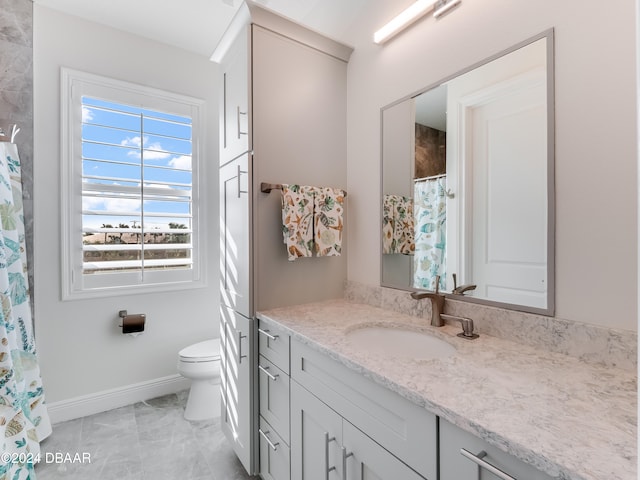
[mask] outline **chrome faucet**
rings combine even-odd
[[[477,289],[477,285],[473,284],[466,284],[459,286],[457,286],[457,277],[455,273],[452,274],[453,280],[453,288],[452,293],[456,295],[464,295],[464,292]]]
[[[432,326],[440,327],[444,325],[444,320],[440,317],[444,309],[445,297],[443,294],[439,293],[439,289],[440,277],[436,275],[435,280],[436,287],[434,292],[412,292],[411,297],[417,300],[425,298],[429,298],[431,301],[432,314],[431,323]]]

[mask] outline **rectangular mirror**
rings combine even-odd
[[[554,312],[554,140],[553,31],[549,30],[381,109],[382,213],[381,286],[410,290],[435,290],[437,277],[439,290],[464,300],[548,315]]]

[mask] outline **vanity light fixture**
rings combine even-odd
[[[438,18],[443,15],[449,11],[454,7],[460,4],[462,0],[438,0],[435,6],[435,9],[433,15],[434,17]]]
[[[385,42],[416,21],[435,7],[434,16],[439,17],[461,2],[461,0],[418,0],[374,33],[374,42],[380,44]]]

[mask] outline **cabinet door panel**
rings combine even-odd
[[[223,76],[223,97],[220,105],[221,113],[220,124],[221,128],[220,143],[220,165],[223,165],[249,150],[249,57],[248,27],[244,27],[238,36],[222,64]]]
[[[552,480],[546,474],[489,444],[481,439],[445,421],[440,418],[440,480],[501,480],[498,476],[479,466],[471,460],[463,456],[460,452],[462,447],[474,455],[485,452],[483,460],[516,479],[537,480]]]
[[[271,426],[262,417],[260,420],[259,440],[260,444],[260,476],[265,480],[290,480],[290,456],[289,449],[284,441]]]
[[[221,421],[222,429],[244,467],[249,473],[253,473],[254,465],[253,457],[254,447],[254,404],[252,395],[254,378],[252,365],[255,360],[252,350],[253,341],[252,320],[236,312],[231,308],[221,304],[221,354],[222,416]]]
[[[259,390],[260,402],[260,415],[274,428],[287,444],[289,443],[289,426],[290,406],[289,397],[290,389],[289,387],[290,383],[288,375],[266,359],[260,354],[258,361]]]
[[[436,417],[425,409],[401,397],[396,393],[364,377],[325,355],[293,339],[291,343],[291,379],[301,384],[367,435],[374,439],[394,455],[413,467],[426,478],[432,479],[437,477],[437,440]]]
[[[425,479],[362,432],[345,420],[343,426],[344,460],[346,468],[346,474],[344,480],[382,480],[391,479],[414,480],[423,480]]]
[[[297,480],[338,480],[343,478],[341,449],[342,443],[342,419],[339,415],[297,383],[292,381],[291,386],[291,476]]]
[[[290,374],[290,335],[282,330],[271,325],[263,320],[259,320],[258,329],[259,353],[265,357],[288,375]]]
[[[251,268],[251,241],[249,183],[250,155],[247,154],[220,168],[220,213],[221,227],[220,236],[221,262],[220,288],[222,303],[232,308],[246,317],[251,317],[253,308],[251,294],[252,273]]]

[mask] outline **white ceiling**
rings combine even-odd
[[[36,4],[60,11],[187,50],[208,57],[212,54],[221,36],[240,5],[242,0],[34,0]],[[366,0],[255,0],[266,7],[335,39],[346,41],[345,36],[358,14],[365,6]]]

